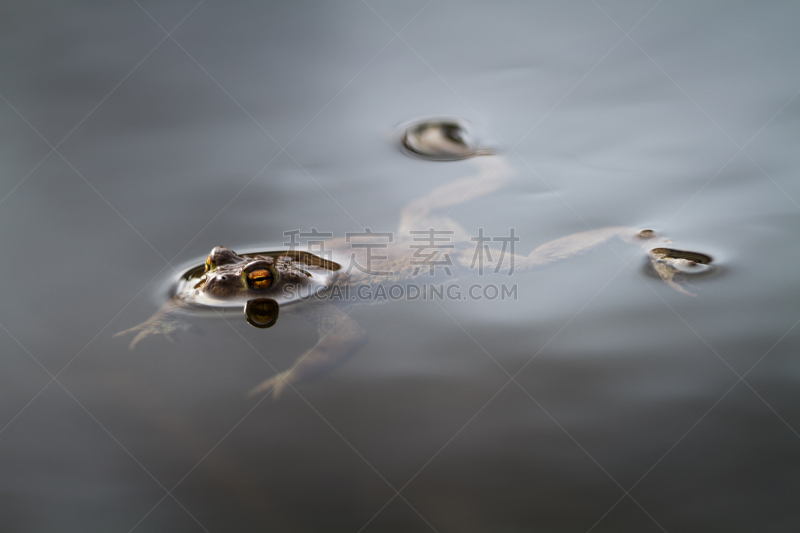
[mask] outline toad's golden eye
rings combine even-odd
[[[205,263],[205,271],[208,272],[212,270],[213,270],[214,266],[211,260],[211,256],[209,255],[206,260]]]
[[[272,272],[268,269],[264,268],[257,268],[247,274],[247,282],[249,287],[253,289],[263,289],[267,288],[272,284],[273,280]]]

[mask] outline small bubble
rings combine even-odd
[[[466,126],[459,121],[451,119],[440,119],[415,122],[407,126],[403,132],[402,145],[407,153],[425,159],[437,161],[447,161],[458,160],[480,155],[490,155],[495,152],[491,149],[480,147],[470,134]]]

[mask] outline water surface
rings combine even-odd
[[[345,4],[123,3],[118,5],[19,3],[3,7],[1,68],[0,265],[0,519],[3,531],[709,531],[792,531],[800,527],[800,418],[798,349],[800,345],[800,188],[798,184],[798,5],[789,3],[598,2],[544,5],[358,2]],[[313,345],[314,329],[299,316],[283,318],[271,330],[252,329],[238,313],[227,319],[195,319],[204,334],[183,333],[177,343],[148,338],[133,352],[113,334],[145,320],[164,302],[171,280],[219,244],[241,251],[280,248],[286,231],[394,231],[403,205],[436,187],[475,171],[475,161],[432,162],[408,157],[397,146],[396,125],[430,116],[459,117],[497,150],[516,178],[500,192],[458,205],[450,215],[469,231],[520,235],[519,252],[573,232],[608,226],[650,227],[673,240],[675,248],[711,255],[719,273],[694,281],[697,298],[680,295],[652,276],[638,251],[616,243],[545,270],[515,274],[517,301],[403,301],[352,310],[371,339],[344,367],[275,401],[267,397],[247,398],[245,392]]]

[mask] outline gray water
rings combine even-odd
[[[800,107],[800,4],[793,2],[589,2],[469,4],[445,2],[253,3],[173,2],[169,6],[145,1],[115,3],[6,2],[0,16],[0,273],[0,531],[32,531],[796,531],[800,526],[800,362],[800,183],[797,179]],[[314,343],[313,325],[289,316],[267,331],[250,327],[238,313],[226,319],[193,319],[200,333],[144,340],[134,351],[113,334],[144,321],[166,300],[170,282],[220,244],[242,251],[280,248],[285,230],[317,228],[338,236],[364,229],[392,231],[406,202],[475,170],[474,160],[442,163],[410,158],[396,147],[397,125],[429,116],[460,117],[497,150],[516,176],[502,191],[457,206],[450,215],[471,232],[520,235],[519,253],[570,233],[608,226],[652,227],[678,248],[712,255],[716,273],[693,281],[695,298],[673,291],[649,271],[641,254],[617,242],[546,269],[499,280],[518,285],[517,300],[405,301],[357,307],[351,313],[369,333],[369,341],[345,366],[280,398],[246,396],[247,390],[290,364]]]

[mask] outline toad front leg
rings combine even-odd
[[[286,388],[320,376],[334,369],[357,351],[366,342],[367,334],[349,314],[328,303],[317,303],[315,308],[308,311],[316,324],[319,338],[315,345],[297,359],[291,368],[264,381],[249,392],[249,397],[271,390],[276,400]]]
[[[129,345],[129,349],[133,350],[140,341],[150,336],[162,335],[171,341],[174,341],[173,334],[180,331],[196,329],[185,321],[185,317],[179,316],[180,306],[172,300],[169,300],[152,316],[141,324],[119,332],[112,336],[119,337],[135,333],[135,335]]]

